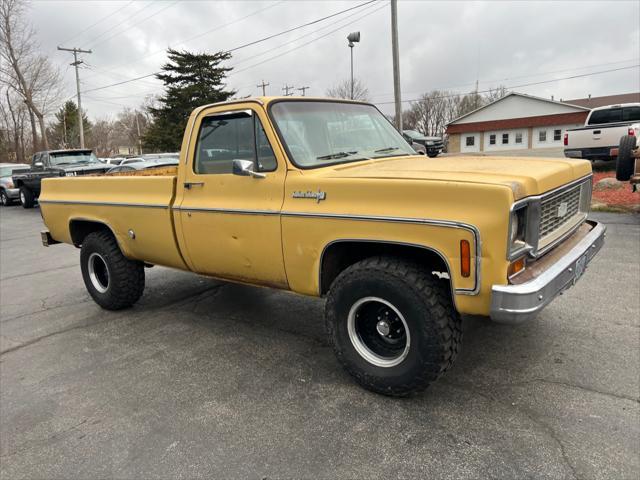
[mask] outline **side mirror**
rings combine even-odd
[[[232,174],[240,176],[250,176],[254,178],[266,178],[266,175],[262,173],[256,172],[253,170],[254,164],[251,160],[234,159],[232,163]]]
[[[34,166],[37,167],[43,167],[43,162],[39,161],[35,163]]]

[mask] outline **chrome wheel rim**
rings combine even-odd
[[[23,205],[24,203],[25,205],[26,201],[25,196],[23,191],[20,191],[20,199]]]
[[[8,198],[4,192],[0,192],[0,201],[5,207],[8,203]]]
[[[88,260],[88,271],[91,282],[94,288],[101,293],[105,293],[109,287],[110,276],[106,261],[99,253],[91,253]]]
[[[349,338],[357,353],[368,362],[376,366],[386,368],[393,367],[400,364],[407,356],[410,346],[410,332],[404,316],[393,304],[379,297],[365,297],[354,303],[349,312],[347,323]]]

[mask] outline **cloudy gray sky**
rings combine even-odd
[[[628,67],[640,63],[640,1],[533,2],[517,1],[494,1],[484,2],[400,0],[398,10],[402,95],[408,100],[434,88],[463,92],[472,89],[477,79],[481,90],[502,84],[520,92],[560,99],[640,91],[640,69],[636,68],[526,86],[521,85]],[[230,49],[365,2],[272,0],[256,1],[142,0],[35,0],[28,12],[42,47],[65,76],[65,95],[74,95],[75,83],[70,53],[56,51],[58,45],[93,49],[93,55],[83,55],[86,65],[81,72],[84,107],[91,118],[112,116],[125,106],[137,107],[147,94],[161,93],[161,83],[149,78],[91,92],[89,90],[155,72],[164,63],[166,46],[197,51],[214,51]],[[235,52],[229,66],[236,67],[228,82],[242,96],[261,92],[256,86],[263,79],[270,84],[266,94],[279,95],[284,84],[310,87],[306,94],[322,96],[330,85],[349,77],[349,52],[346,39],[348,32],[360,30],[362,37],[354,52],[355,73],[367,85],[373,101],[386,112],[392,112],[393,91],[389,1],[381,0],[330,19]]]

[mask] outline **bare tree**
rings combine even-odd
[[[447,123],[457,116],[460,102],[460,95],[451,92],[438,90],[433,91],[423,94],[418,101],[412,103],[410,109],[403,113],[403,123],[407,129],[413,129],[429,136],[442,136],[446,128]]]
[[[484,100],[485,104],[492,103],[504,97],[509,93],[507,89],[504,85],[501,85],[495,88],[491,88],[488,92],[484,94]]]
[[[332,98],[351,99],[351,83],[350,79],[345,79],[326,90],[326,95]],[[368,89],[360,79],[354,79],[353,98],[354,100],[369,101],[370,97]]]
[[[25,158],[24,129],[24,121],[26,114],[26,107],[22,101],[11,94],[8,88],[1,94],[0,103],[0,117],[5,135],[3,139],[2,151],[8,159],[14,159],[19,163],[23,163]]]
[[[25,12],[25,5],[24,0],[1,0],[0,5],[0,57],[2,61],[0,67],[1,80],[20,94],[29,111],[32,132],[33,144],[35,150],[41,146],[45,149],[49,149],[45,123],[45,116],[59,95],[59,73],[52,66],[48,59],[39,52],[39,48],[34,39],[36,34],[33,29],[24,22]],[[38,138],[35,124],[36,118],[39,124],[42,143],[38,142]]]

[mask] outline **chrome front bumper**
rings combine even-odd
[[[14,200],[19,198],[20,193],[20,189],[18,188],[6,188],[5,191],[7,195],[8,198]]]
[[[518,285],[493,285],[492,290],[491,319],[500,323],[517,324],[531,319],[556,297],[575,284],[584,271],[587,265],[598,252],[604,243],[606,228],[603,224],[592,221],[586,221],[594,228],[570,250],[548,269],[532,280]]]

